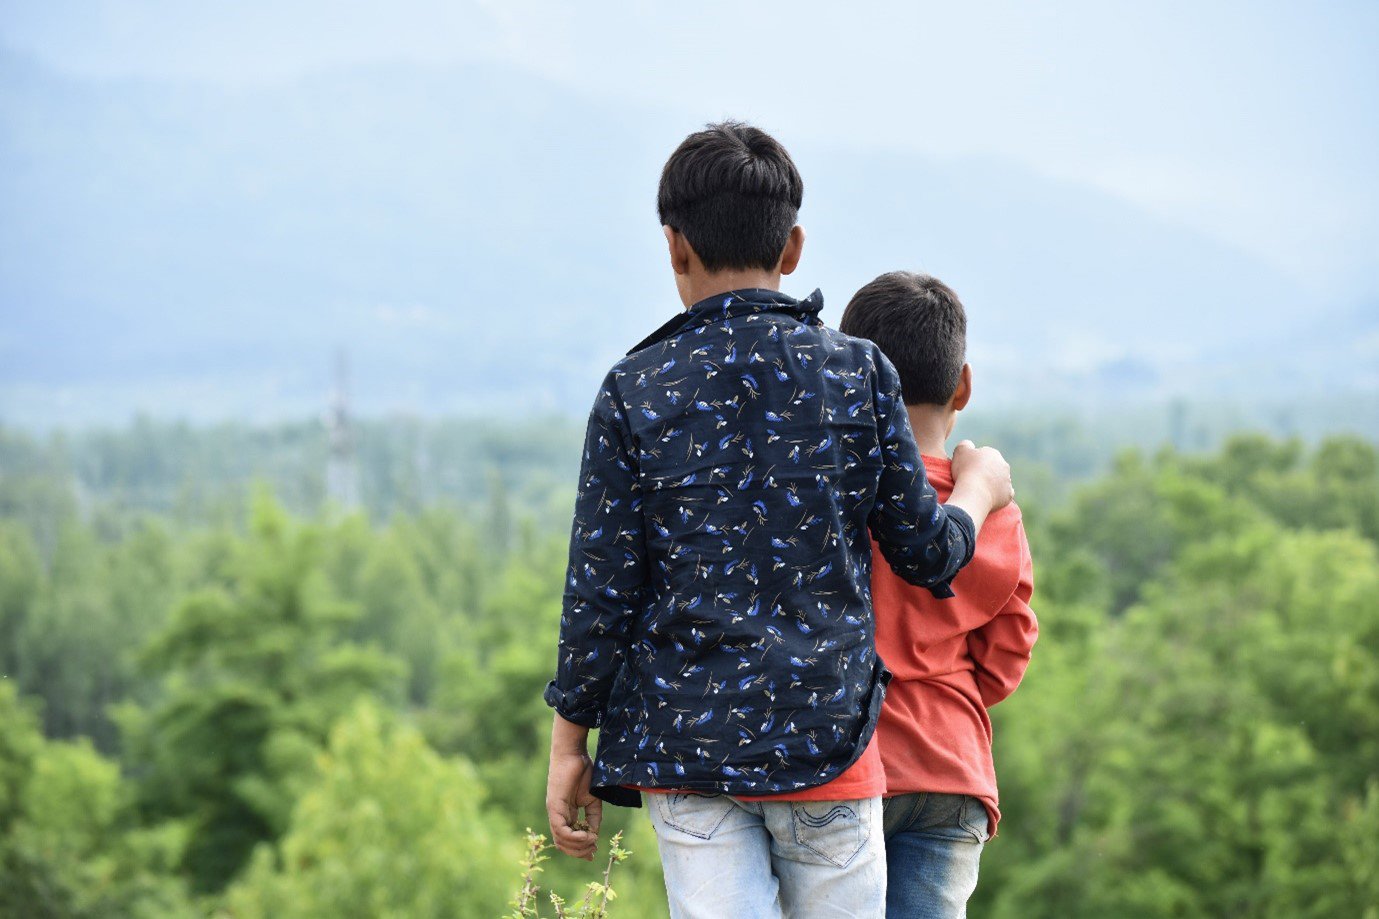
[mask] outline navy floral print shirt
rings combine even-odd
[[[951,597],[950,580],[971,557],[975,533],[967,513],[939,504],[914,444],[895,369],[874,344],[823,327],[819,291],[800,301],[774,291],[753,289],[720,294],[695,304],[635,347],[606,377],[590,414],[573,525],[556,675],[544,697],[564,718],[600,730],[593,776],[594,793],[615,804],[637,805],[636,787],[661,787],[751,795],[791,792],[829,782],[859,757],[875,727],[889,675],[875,653],[870,596],[871,532],[899,577]]]

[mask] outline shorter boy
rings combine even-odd
[[[888,789],[884,809],[888,878],[886,911],[889,917],[961,917],[977,882],[979,857],[1000,816],[991,747],[992,731],[987,709],[1012,694],[1024,674],[1039,628],[1029,604],[1032,592],[1032,563],[1019,508],[1012,503],[988,516],[973,558],[952,583],[957,597],[942,602],[897,578],[885,565],[873,565],[871,581],[878,653],[893,674],[877,730]],[[943,500],[952,488],[951,464],[944,445],[972,394],[971,367],[965,361],[966,314],[954,291],[933,277],[907,272],[884,274],[860,289],[844,311],[840,331],[875,343],[897,368],[909,419],[928,479]]]

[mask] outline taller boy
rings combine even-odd
[[[805,233],[795,222],[804,188],[785,148],[761,130],[726,122],[689,136],[671,156],[661,176],[658,206],[681,299],[688,308],[634,347],[606,376],[590,416],[573,527],[556,675],[544,695],[555,710],[547,804],[555,843],[568,854],[592,858],[603,801],[637,806],[640,788],[717,795],[657,795],[657,825],[674,915],[697,914],[689,891],[704,891],[699,873],[709,868],[720,891],[733,890],[735,916],[771,915],[777,897],[787,913],[829,914],[823,895],[846,915],[880,915],[879,900],[845,883],[849,871],[866,872],[864,888],[884,890],[876,786],[827,806],[792,807],[792,801],[841,777],[868,750],[889,675],[875,656],[869,589],[871,531],[891,567],[904,579],[947,597],[952,577],[971,556],[978,528],[989,512],[1011,500],[1009,469],[997,451],[960,446],[953,459],[955,486],[947,506],[938,504],[913,441],[894,368],[873,344],[823,328],[819,292],[798,301],[777,291],[800,258]],[[596,758],[587,757],[587,731],[601,727]],[[681,843],[696,847],[695,858],[676,858]],[[577,828],[582,807],[590,827]]]

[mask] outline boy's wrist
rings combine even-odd
[[[551,758],[572,755],[588,756],[588,739],[589,729],[566,719],[557,712],[554,716],[551,743]]]
[[[553,744],[551,750],[551,758],[558,758],[570,756],[588,756],[588,750],[586,745],[582,744],[570,746],[557,746]]]
[[[953,493],[961,492],[963,499],[963,503],[969,509],[975,509],[988,514],[995,502],[994,493],[984,475],[974,471],[965,474],[959,478],[955,477],[954,482]]]
[[[956,482],[946,504],[960,509],[966,513],[971,522],[974,538],[978,535],[995,502],[992,492],[980,476],[972,475]]]

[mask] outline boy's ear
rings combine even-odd
[[[780,259],[779,270],[782,275],[789,275],[796,269],[801,257],[806,234],[802,226],[796,224],[792,229]]]
[[[684,236],[671,226],[666,225],[662,228],[668,244],[671,267],[676,275],[684,275],[689,272],[693,255],[692,248]]]
[[[970,364],[964,363],[960,375],[960,379],[950,402],[951,408],[955,411],[962,411],[969,403],[972,393],[972,376]]]

